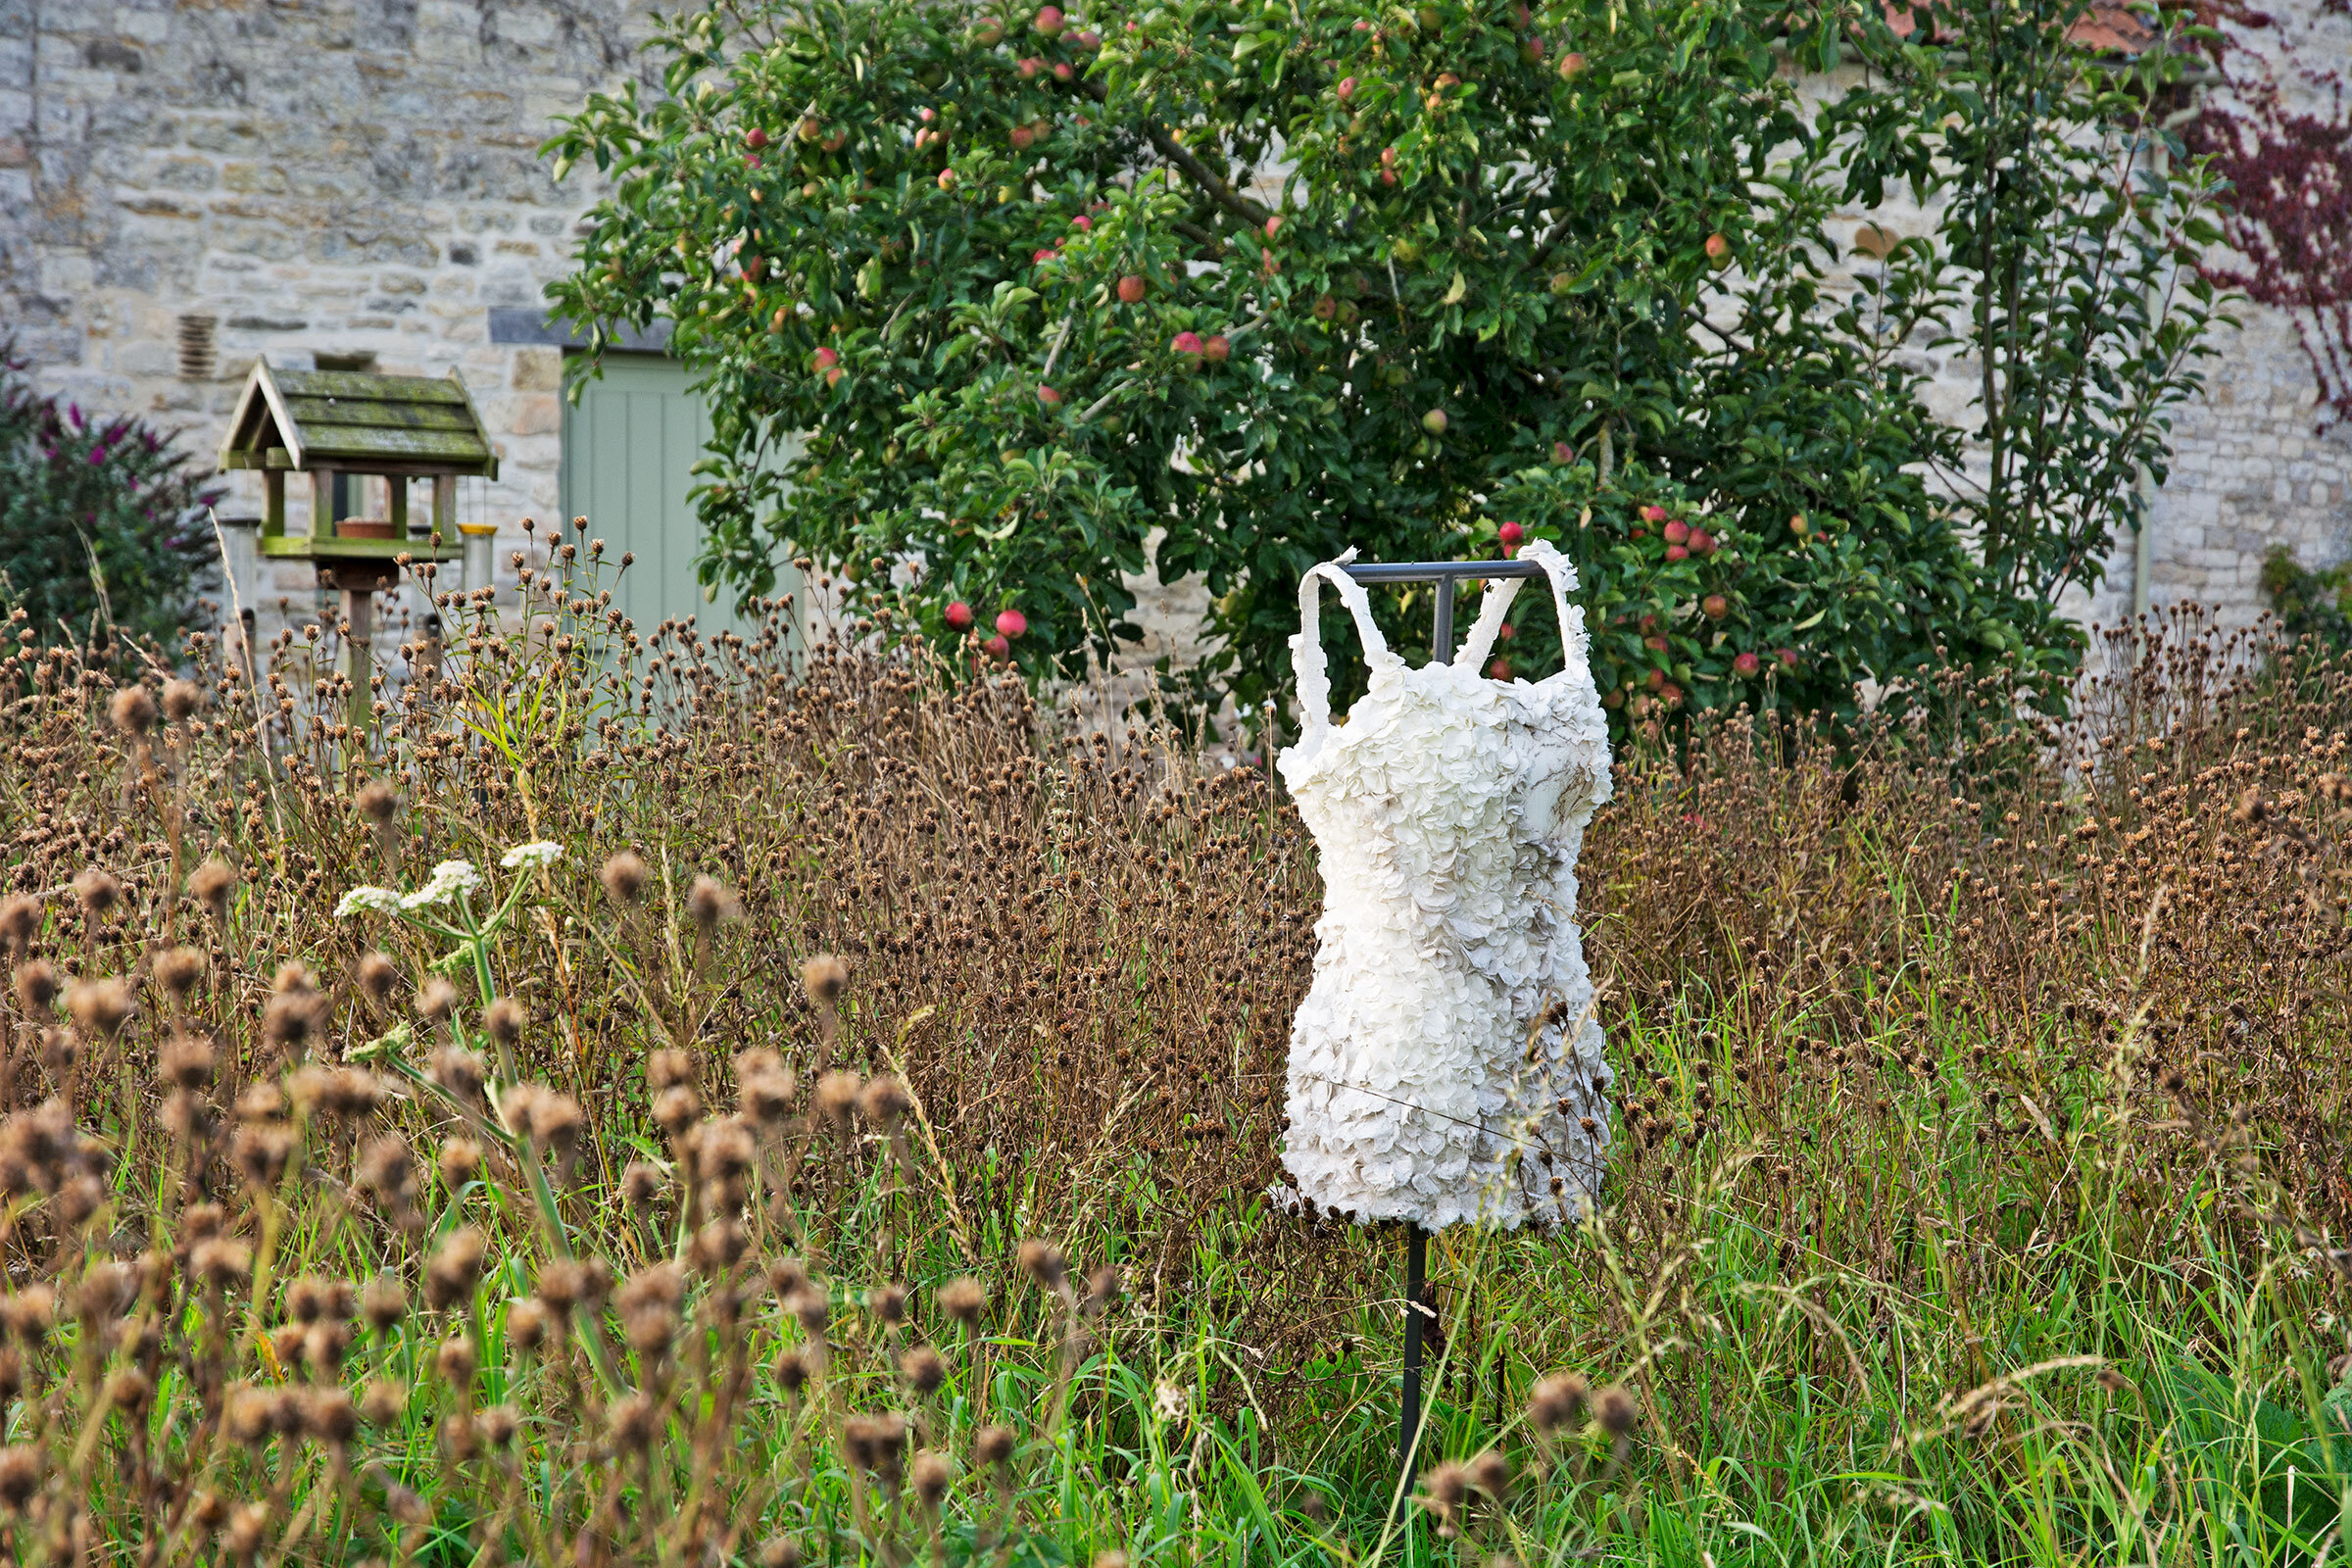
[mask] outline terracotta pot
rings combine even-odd
[[[335,523],[335,534],[339,537],[353,539],[388,540],[394,537],[392,521],[388,518],[349,517]]]

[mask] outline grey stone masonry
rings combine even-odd
[[[536,149],[587,93],[645,73],[650,5],[629,0],[0,0],[0,316],[43,382],[94,408],[139,411],[180,430],[183,445],[209,459],[243,379],[258,355],[296,369],[326,363],[465,379],[503,461],[498,481],[461,481],[461,521],[552,519],[560,504],[560,349],[492,341],[491,310],[538,308],[544,284],[567,269],[576,220],[596,193],[589,178],[555,185]],[[271,583],[300,619],[317,602],[306,572],[290,565]],[[259,509],[258,476],[239,473],[223,511]],[[290,486],[299,527],[308,486]]]

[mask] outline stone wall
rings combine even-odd
[[[551,518],[560,505],[560,350],[492,343],[489,310],[539,305],[542,285],[565,270],[574,221],[594,192],[578,174],[559,189],[535,153],[559,115],[642,69],[650,0],[0,0],[0,311],[43,381],[93,407],[143,412],[180,429],[183,445],[209,458],[254,359],[304,368],[323,355],[396,373],[462,374],[503,459],[498,481],[461,481],[461,519]],[[291,568],[271,584],[307,619],[316,589]],[[258,478],[240,473],[224,511],[260,509]],[[182,353],[191,318],[212,318],[213,354]],[[308,487],[288,487],[299,519]]]

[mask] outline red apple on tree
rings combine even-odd
[[[820,346],[812,353],[812,368],[819,371],[831,368],[840,362],[838,352],[828,346]]]
[[[1776,656],[1784,668],[1792,670],[1797,666],[1798,661],[1796,654],[1791,650],[1783,648],[1776,651]]]
[[[1551,449],[1552,462],[1556,465],[1565,466],[1573,463],[1575,455],[1573,448],[1567,442],[1554,442]]]
[[[756,152],[767,145],[768,137],[764,129],[755,126],[745,132],[744,141],[746,147]]]
[[[1690,532],[1689,525],[1680,519],[1666,521],[1661,531],[1663,538],[1671,545],[1682,545],[1688,542]]]
[[[1040,383],[1037,389],[1037,397],[1040,403],[1050,409],[1060,407],[1063,400],[1058,391],[1048,384]]]
[[[1497,657],[1491,663],[1487,671],[1490,678],[1500,681],[1507,681],[1511,679],[1511,667],[1508,659]]]
[[[1034,79],[1044,68],[1044,61],[1036,57],[1027,57],[1016,62],[1016,72],[1023,80]]]
[[[1663,508],[1653,505],[1646,505],[1641,509],[1640,515],[1642,521],[1654,523],[1663,521],[1668,515]]]
[[[1017,124],[1009,131],[1009,139],[1012,146],[1016,151],[1027,151],[1035,142],[1035,132],[1031,126],[1026,124]]]
[[[1581,53],[1570,51],[1562,56],[1558,69],[1558,74],[1564,79],[1572,79],[1584,71],[1587,62]]]
[[[1282,219],[1280,215],[1269,216],[1264,224],[1264,233],[1268,239],[1274,238],[1277,234],[1282,222]]]
[[[1188,361],[1198,363],[1204,351],[1204,345],[1197,334],[1188,330],[1179,332],[1171,341],[1171,350]]]
[[[1704,252],[1711,264],[1719,269],[1729,266],[1732,260],[1732,249],[1729,240],[1719,232],[1709,234],[1704,243]]]
[[[1690,536],[1689,547],[1693,555],[1702,556],[1711,554],[1718,545],[1715,539],[1708,531],[1693,528]]]
[[[1444,409],[1432,409],[1425,413],[1421,420],[1422,426],[1427,433],[1433,436],[1443,436],[1448,427],[1448,418]]]
[[[1057,36],[1063,29],[1065,21],[1062,11],[1054,6],[1047,5],[1035,13],[1032,24],[1035,31],[1046,37]]]
[[[1146,279],[1138,274],[1128,274],[1120,278],[1116,286],[1117,297],[1122,303],[1130,305],[1141,303],[1146,296],[1147,286]]]
[[[1734,657],[1733,665],[1735,672],[1743,678],[1755,678],[1761,671],[1761,661],[1754,652],[1743,652]]]
[[[1220,364],[1226,363],[1231,357],[1231,348],[1229,340],[1222,334],[1212,334],[1203,341],[1202,350],[1203,356],[1209,363]]]
[[[976,42],[985,47],[992,47],[1002,41],[1004,35],[1004,28],[1001,20],[993,16],[980,18],[974,36]]]
[[[1721,620],[1729,612],[1729,601],[1723,594],[1710,594],[1701,600],[1701,612],[1710,619]]]
[[[948,191],[953,189],[956,181],[956,171],[952,168],[942,170],[937,178],[937,185],[943,191]]]
[[[997,659],[1003,660],[1008,657],[1009,644],[1006,638],[1001,635],[988,638],[983,646],[988,653]]]
[[[1669,562],[1677,562],[1687,559],[1690,553],[1687,546],[1679,544],[1673,544],[1668,546],[1665,552],[1665,559]]]
[[[1029,627],[1026,617],[1019,610],[1007,608],[997,615],[995,622],[998,633],[1003,637],[1009,639],[1021,637]]]
[[[974,620],[974,613],[969,604],[959,599],[951,603],[945,608],[944,618],[948,626],[959,632],[970,628]]]
[[[1083,52],[1091,52],[1099,49],[1101,44],[1100,35],[1092,29],[1081,29],[1072,36],[1072,45]]]
[[[1072,80],[1074,76],[1074,70],[1068,62],[1056,62],[1053,65],[1052,72],[1054,78],[1058,81],[1066,83]]]
[[[1497,535],[1499,543],[1507,549],[1515,548],[1525,541],[1526,533],[1522,524],[1514,520],[1506,520],[1499,525]]]
[[[1344,104],[1352,98],[1356,85],[1356,80],[1352,75],[1342,79],[1335,88],[1336,95]]]

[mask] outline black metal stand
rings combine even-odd
[[[1408,1515],[1415,1473],[1415,1458],[1421,1417],[1426,1274],[1427,1234],[1418,1224],[1407,1222],[1404,1348],[1398,1450],[1399,1479],[1396,1506],[1396,1522],[1401,1523]]]

